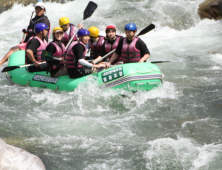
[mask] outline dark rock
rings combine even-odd
[[[30,5],[28,4],[33,4],[37,3],[37,0],[0,0],[0,13],[1,13],[7,10],[12,8],[14,4],[14,3],[23,4],[25,6]],[[73,0],[43,0],[43,2],[51,2],[64,3],[70,1],[75,1]]]
[[[205,19],[205,18],[218,20],[221,19],[222,19],[222,0],[206,0],[206,1],[199,5],[198,14],[200,15],[201,19]]]

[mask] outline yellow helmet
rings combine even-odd
[[[97,27],[93,26],[89,28],[88,31],[90,32],[90,36],[94,37],[98,37],[99,33],[99,29]]]
[[[70,21],[67,17],[61,17],[59,20],[59,25],[62,26],[67,24],[71,22]]]
[[[60,27],[55,27],[53,30],[52,34],[54,34],[54,33],[59,31],[60,29],[60,32],[64,32],[62,28]]]

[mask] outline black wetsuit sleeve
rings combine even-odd
[[[76,61],[80,60],[78,59],[83,59],[84,57],[83,52],[84,54],[85,49],[83,45],[79,43],[80,44],[76,44],[72,49],[73,52],[76,58]]]
[[[106,55],[105,44],[104,42],[100,52],[100,56],[102,56]]]
[[[53,44],[49,44],[46,49],[46,51],[50,53],[52,56],[55,52],[56,54],[56,48]],[[56,60],[52,60],[54,59],[46,61],[48,65],[49,68],[53,66],[54,65],[59,65],[60,63],[60,61]],[[52,75],[53,75],[57,73],[60,69],[61,68],[58,68],[54,69],[50,69],[51,76]]]
[[[37,50],[40,46],[40,44],[38,40],[33,38],[32,41],[31,39],[27,45],[27,49],[29,49],[33,51],[34,55],[37,53]]]
[[[121,54],[121,52],[123,44],[123,38],[121,39],[120,40],[115,52],[119,55]]]
[[[45,23],[49,28],[50,26],[50,22],[47,16],[45,15],[43,15],[41,22],[41,23]]]
[[[141,59],[145,54],[150,54],[150,53],[148,49],[146,44],[140,39],[139,38],[136,44],[136,48],[140,50],[141,55]]]
[[[119,41],[123,41],[124,38],[121,36]]]
[[[49,44],[46,49],[47,53],[48,52],[53,56],[54,53],[56,53],[56,48],[53,44]],[[61,62],[57,60],[53,60],[53,59],[46,62],[50,65],[55,65],[60,63]]]
[[[49,44],[46,49],[46,51],[50,53],[52,55],[56,52],[56,48],[53,44]]]

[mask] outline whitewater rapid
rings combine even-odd
[[[10,85],[2,73],[0,77],[0,137],[7,143],[26,150],[40,158],[47,169],[71,169],[147,169],[151,170],[158,169],[184,169],[188,170],[213,169],[221,169],[222,149],[221,129],[222,75],[222,50],[221,46],[222,32],[222,21],[200,20],[197,14],[198,5],[204,0],[175,0],[171,1],[165,0],[117,0],[113,1],[103,0],[97,0],[98,8],[92,16],[83,22],[84,27],[87,28],[93,25],[99,27],[101,35],[105,35],[105,27],[109,24],[114,24],[117,28],[117,34],[124,35],[124,25],[129,22],[134,22],[138,28],[138,32],[151,23],[155,24],[156,29],[140,37],[148,45],[151,55],[148,61],[172,61],[168,63],[157,64],[164,74],[163,87],[145,92],[141,91],[133,93],[122,90],[118,91],[111,90],[105,91],[100,91],[96,82],[93,78],[82,84],[73,92],[61,92],[35,88],[15,86]],[[24,7],[15,3],[13,8],[0,14],[0,58],[2,58],[9,49],[20,42],[22,38],[21,30],[27,27],[33,9],[32,5]],[[84,0],[78,0],[63,4],[46,2],[46,14],[50,20],[52,28],[58,26],[59,17],[66,16],[76,25],[82,21],[83,13],[88,1]],[[8,65],[4,64],[1,69]]]

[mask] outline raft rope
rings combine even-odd
[[[150,73],[154,71],[158,71],[160,70],[155,70],[151,69],[150,71],[144,72],[137,71],[133,73],[130,73],[120,78],[124,78],[130,75],[137,73],[142,74],[146,73]]]
[[[156,70],[152,69],[150,71],[142,72],[141,72],[137,70],[136,72],[130,73],[116,80],[118,80],[120,80],[125,78],[129,76],[130,75],[137,73],[142,74],[146,73],[150,73],[154,71],[160,72],[160,70]],[[114,82],[115,80],[107,83],[105,83],[98,86],[103,86],[105,84],[107,85]]]

